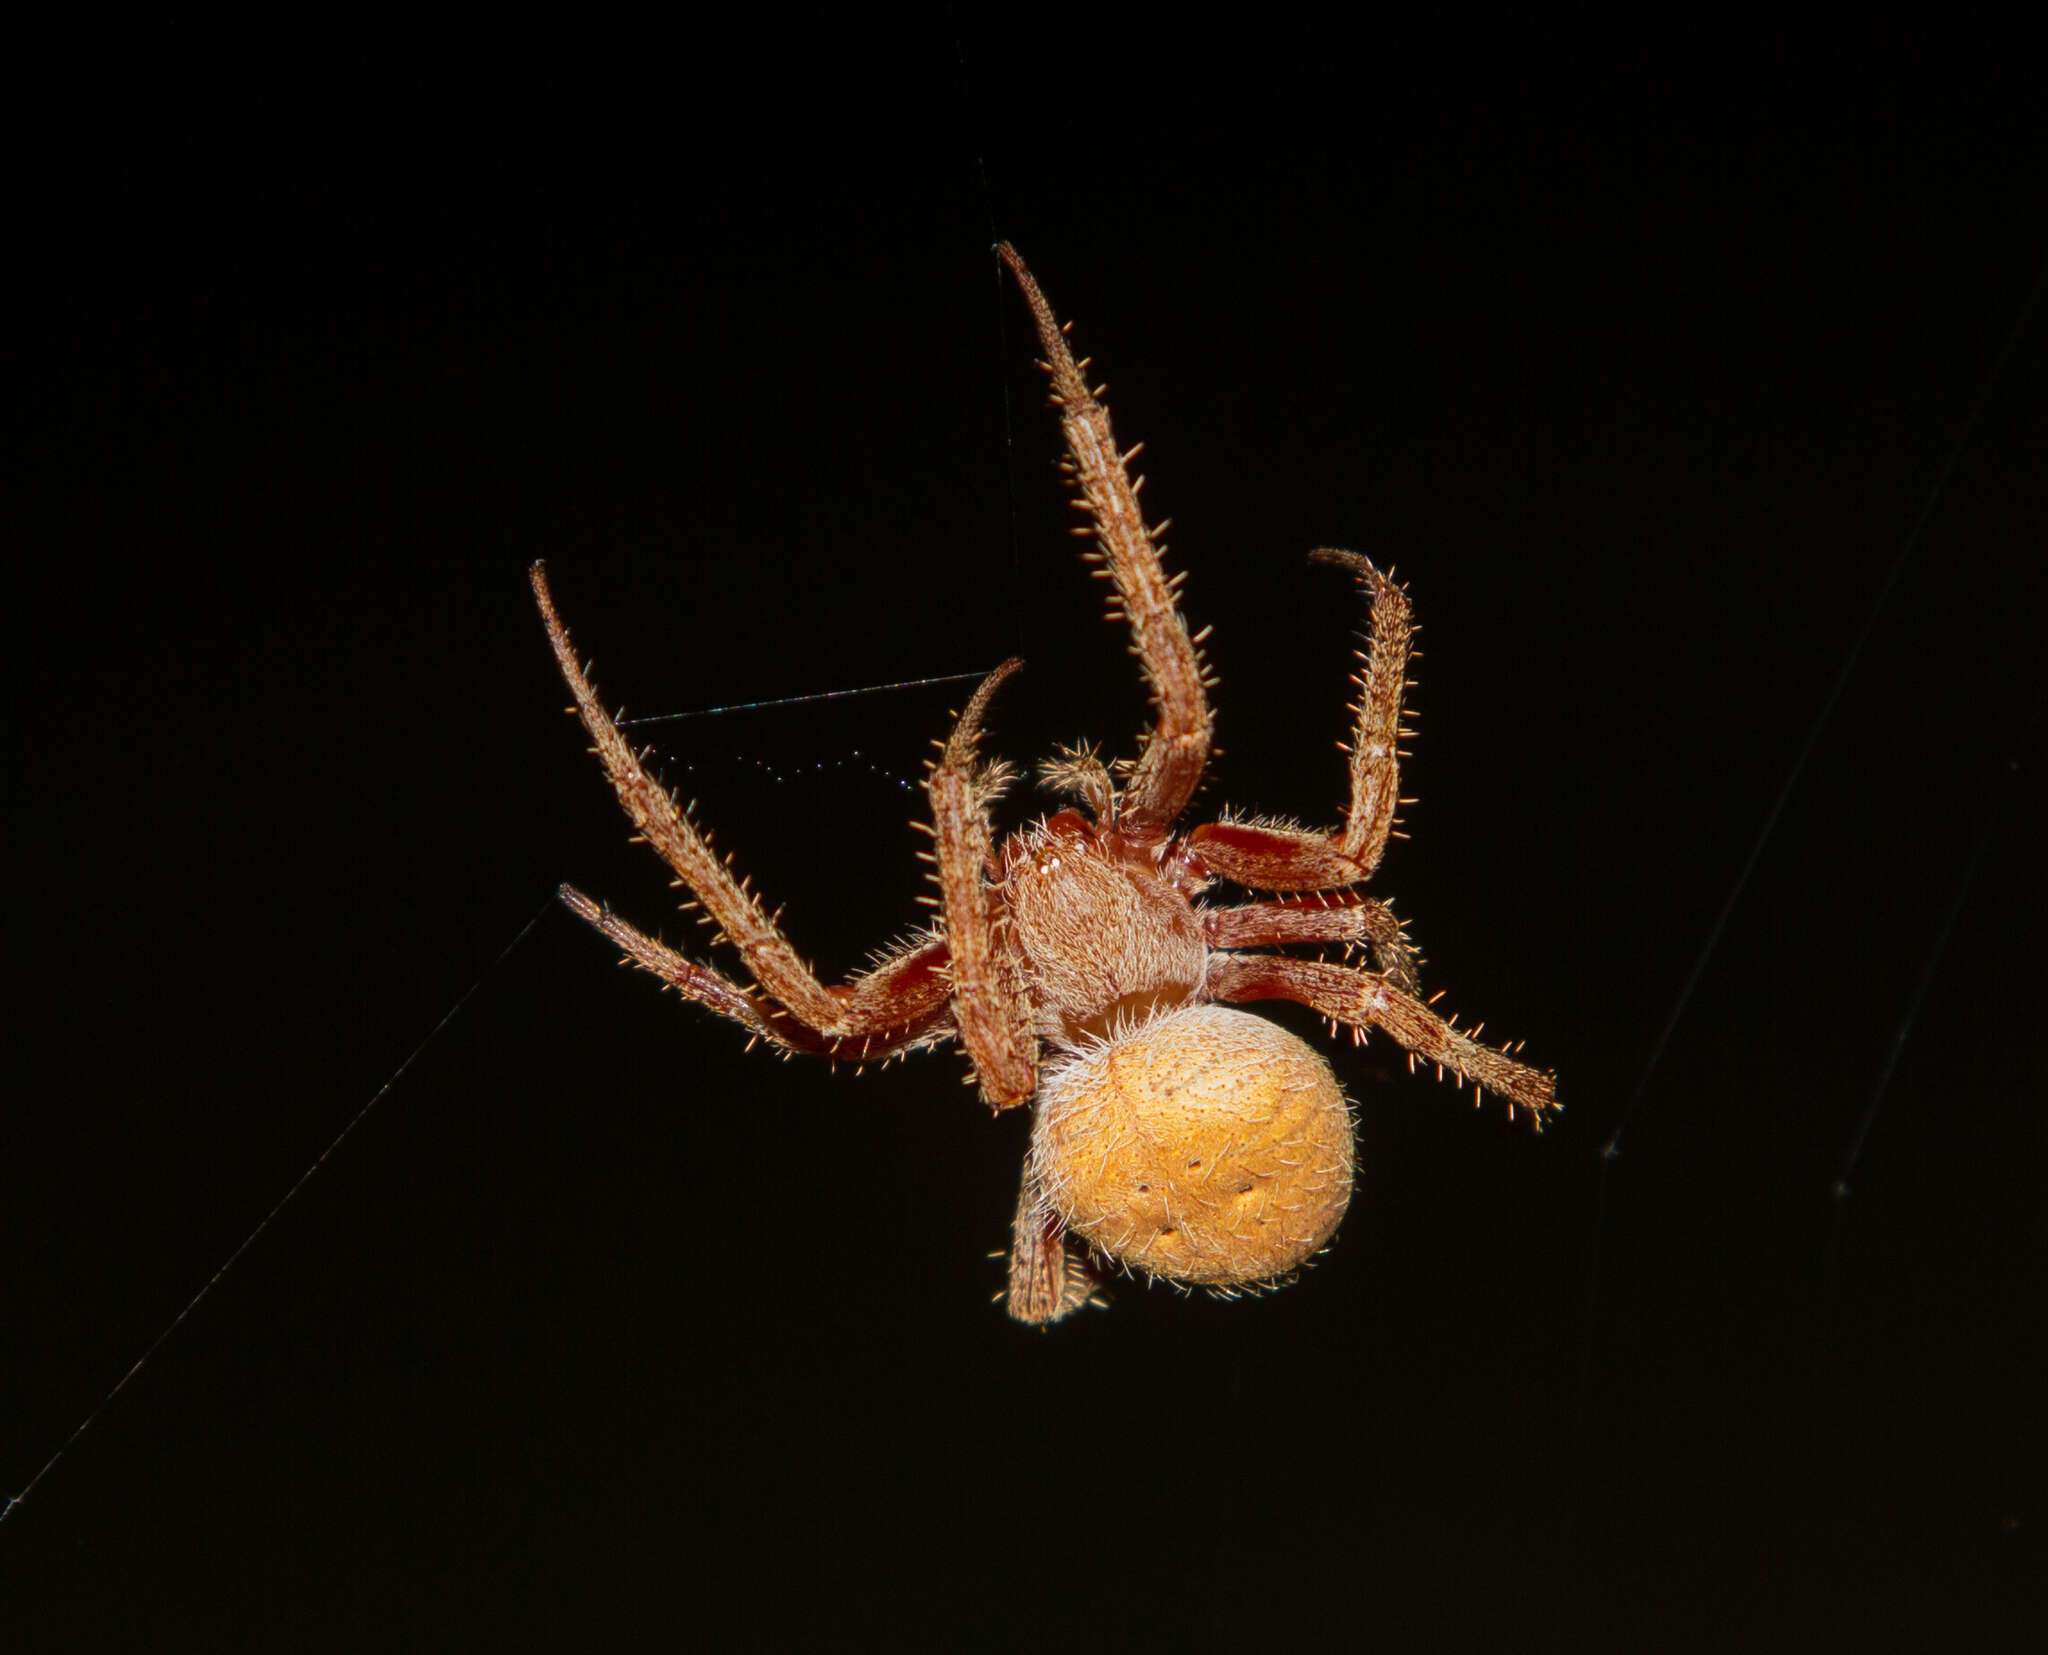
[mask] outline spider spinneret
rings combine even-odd
[[[766,911],[628,746],[573,651],[540,564],[530,577],[557,662],[622,806],[747,967],[750,986],[679,954],[565,884],[562,899],[642,969],[785,1051],[868,1062],[956,1040],[992,1109],[1034,1104],[1033,1132],[1016,1205],[1006,1301],[1013,1318],[1042,1327],[1096,1301],[1100,1265],[1226,1292],[1280,1285],[1328,1243],[1349,1204],[1354,1164],[1352,1112],[1326,1060],[1288,1030],[1234,1005],[1278,998],[1305,1004],[1358,1037],[1377,1026],[1422,1061],[1541,1119],[1556,1107],[1553,1077],[1459,1030],[1419,997],[1416,955],[1392,910],[1363,893],[1393,833],[1412,614],[1405,591],[1360,555],[1323,550],[1311,557],[1349,570],[1370,600],[1370,629],[1349,751],[1351,798],[1344,824],[1331,830],[1228,817],[1176,834],[1214,745],[1199,638],[1190,636],[1137,495],[1102,402],[1024,263],[1006,243],[998,248],[1033,314],[1090,540],[1132,636],[1157,716],[1137,759],[1112,771],[1089,749],[1068,750],[1040,770],[1044,787],[1080,803],[996,843],[990,815],[1013,773],[976,752],[994,691],[1022,665],[1010,660],[986,678],[961,713],[926,782],[941,919],[844,984],[822,984]],[[1223,881],[1267,897],[1223,906],[1203,899]],[[1268,950],[1337,944],[1342,962]],[[1347,963],[1355,948],[1370,954],[1372,970]]]

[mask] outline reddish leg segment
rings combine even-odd
[[[1376,967],[1397,987],[1411,994],[1419,992],[1418,962],[1400,921],[1388,906],[1355,892],[1339,891],[1202,912],[1206,939],[1212,948],[1224,950],[1330,942],[1361,943],[1370,948]]]
[[[638,757],[601,704],[554,605],[541,563],[533,564],[529,577],[558,665],[572,693],[577,711],[620,801],[644,839],[656,849],[740,954],[763,989],[807,1026],[829,1036],[854,1032],[843,1005],[813,974],[752,893],[745,889],[683,814],[668,791],[644,771]]]
[[[1070,351],[1063,329],[1017,252],[1004,242],[996,250],[1017,280],[1035,322],[1079,493],[1076,504],[1091,514],[1093,535],[1117,595],[1115,604],[1129,623],[1138,657],[1151,690],[1158,716],[1121,802],[1121,819],[1131,827],[1167,828],[1186,806],[1203,776],[1213,740],[1213,718],[1207,705],[1201,656],[1177,608],[1178,577],[1168,580],[1137,501],[1144,479],[1131,480],[1125,467],[1141,446],[1119,451],[1107,412]]]
[[[851,983],[826,990],[845,1003],[859,1032],[834,1039],[810,1029],[787,1011],[643,933],[572,886],[563,885],[558,894],[569,909],[616,943],[631,962],[710,1010],[735,1021],[784,1050],[858,1062],[877,1061],[941,1040],[950,1034],[945,945],[937,940],[914,944]]]
[[[1096,1288],[1095,1278],[1078,1252],[1065,1246],[1062,1223],[1044,1199],[1027,1156],[1014,1221],[1007,1290],[1004,1296],[1009,1316],[1020,1322],[1041,1327],[1057,1321],[1090,1303]]]
[[[1416,1058],[1502,1096],[1531,1113],[1540,1129],[1546,1111],[1556,1108],[1554,1075],[1532,1068],[1452,1027],[1427,1005],[1395,987],[1383,974],[1283,956],[1213,956],[1208,988],[1212,999],[1235,1002],[1282,998],[1305,1004],[1327,1017],[1358,1029],[1374,1026],[1384,1029]]]
[[[944,907],[955,1020],[986,1102],[1001,1110],[1028,1101],[1036,1089],[1037,1042],[1018,958],[1006,923],[999,923],[997,899],[987,880],[994,861],[988,810],[1008,776],[1001,766],[981,768],[975,751],[993,693],[1022,663],[1012,658],[985,678],[962,713],[926,784],[934,819],[937,868]]]
[[[1282,824],[1255,824],[1225,821],[1198,826],[1187,837],[1190,846],[1210,872],[1256,890],[1330,889],[1362,882],[1376,870],[1393,832],[1398,799],[1399,742],[1411,733],[1402,727],[1402,700],[1415,627],[1406,593],[1361,556],[1341,551],[1318,550],[1311,557],[1349,569],[1372,597],[1368,648],[1360,654],[1365,670],[1354,678],[1360,689],[1348,751],[1351,797],[1345,824],[1339,831],[1323,833]]]
[[[688,996],[784,1048],[863,1061],[931,1042],[945,1033],[949,985],[946,944],[933,938],[903,946],[875,969],[844,985],[825,985],[812,973],[774,921],[683,814],[666,788],[651,777],[603,707],[557,613],[541,564],[534,564],[529,577],[560,669],[617,796],[633,821],[718,928],[716,939],[737,948],[762,991],[759,996],[707,966],[697,964],[619,919],[572,887],[562,886],[561,897],[574,912],[612,939],[639,965]]]

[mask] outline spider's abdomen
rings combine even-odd
[[[1298,1268],[1329,1241],[1349,1204],[1354,1164],[1352,1113],[1328,1064],[1314,1049],[1278,1025],[1246,1012],[1215,1005],[1190,1005],[1171,1011],[1076,1055],[1042,1077],[1031,1148],[1033,1170],[1048,1199],[1073,1233],[1128,1268],[1185,1283],[1222,1286],[1268,1282]]]
[[[1066,1047],[1196,998],[1203,988],[1208,952],[1199,915],[1149,852],[1082,824],[1074,813],[1061,813],[1044,831],[1011,842],[1002,891],[1005,908],[1023,954],[1040,1035]]]

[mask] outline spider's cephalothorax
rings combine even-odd
[[[1553,1078],[1463,1034],[1419,998],[1415,956],[1393,912],[1363,893],[1393,831],[1412,614],[1404,591],[1360,556],[1329,550],[1310,555],[1350,570],[1371,602],[1370,630],[1349,752],[1351,801],[1338,829],[1229,818],[1173,832],[1203,775],[1213,739],[1203,666],[1147,526],[1104,408],[1022,260],[999,247],[1034,316],[1090,537],[1132,633],[1158,716],[1136,760],[1113,774],[1090,750],[1068,752],[1042,769],[1045,787],[1079,803],[996,843],[989,816],[1011,773],[976,756],[992,694],[1021,664],[1009,661],[984,680],[960,716],[927,782],[942,918],[846,984],[824,985],[625,742],[574,653],[539,564],[531,579],[558,663],[624,808],[744,963],[751,985],[689,960],[565,885],[562,899],[651,974],[785,1050],[866,1062],[957,1039],[991,1107],[1036,1106],[1014,1225],[1007,1302],[1017,1320],[1045,1325],[1092,1301],[1099,1263],[1226,1292],[1281,1283],[1328,1242],[1348,1205],[1353,1173],[1352,1113],[1325,1059],[1290,1032],[1233,1004],[1271,998],[1298,1001],[1355,1034],[1381,1027],[1418,1059],[1543,1118],[1555,1106]],[[1273,896],[1226,906],[1202,900],[1218,881]],[[1340,945],[1340,961],[1270,951],[1292,945]],[[1371,970],[1347,962],[1356,947],[1370,953]]]

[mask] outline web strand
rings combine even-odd
[[[0,1508],[0,1524],[10,1518],[48,1474],[115,1402],[121,1393],[218,1286],[243,1255],[249,1251],[352,1134],[462,1012],[481,987],[496,972],[556,904],[552,892],[383,1082],[349,1119],[283,1195],[240,1242],[17,1493],[9,1496]]]
[[[1836,1205],[1824,1271],[1831,1283],[1835,1278],[1842,1246],[1852,1177],[1860,1161],[1866,1141],[1885,1100],[1939,967],[1967,906],[1968,897],[2023,767],[2019,758],[2007,758],[1979,833],[1903,1010],[1868,1103],[1853,1132],[1831,1193]],[[2027,751],[2041,722],[2045,701],[2037,697],[2017,748]]]
[[[1805,736],[1657,1036],[1621,1116],[1601,1150],[1603,1164],[1616,1158],[1628,1119],[1643,1096],[1746,890],[1756,867],[1858,667],[1877,622],[1914,557],[2011,356],[2024,335],[2048,278],[2046,263],[2023,299],[2013,324],[1999,348],[1918,512],[1877,590],[1831,686],[1810,723]]]
[[[1832,683],[1815,714],[1782,783],[1652,1045],[1642,1071],[1612,1131],[1601,1146],[1586,1275],[1576,1428],[1584,1429],[1598,1324],[1603,1232],[1608,1201],[1608,1176],[1619,1154],[1625,1128],[1650,1083],[1812,755],[1854,675],[1882,612],[1913,559],[2017,346],[2026,333],[2048,281],[2048,262],[2044,262],[2019,304],[2014,320],[1999,346],[1925,496],[1873,598]],[[1890,1080],[1989,837],[2003,794],[1994,803],[1970,864],[1897,1033],[1877,1091],[1853,1140],[1837,1190],[1842,1188]]]
[[[863,687],[760,700],[616,720],[621,728],[636,727],[765,709],[834,702],[867,695],[982,679],[992,668],[967,672],[896,681]]]

